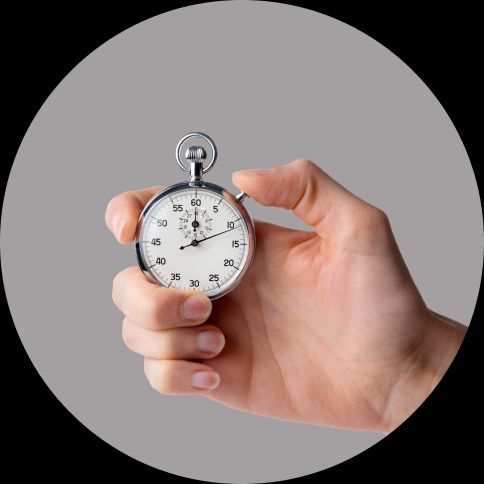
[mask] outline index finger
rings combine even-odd
[[[162,186],[156,186],[133,191],[124,192],[111,199],[107,206],[105,214],[105,219],[106,225],[120,243],[127,244],[133,242],[136,232],[137,222],[143,208],[150,198],[163,188]]]

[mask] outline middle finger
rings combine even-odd
[[[220,329],[215,326],[206,324],[196,327],[185,327],[154,331],[145,328],[125,318],[123,322],[122,335],[124,342],[129,349],[146,357],[156,359],[166,359],[170,360],[179,359],[204,359],[213,357],[220,353],[225,344],[225,339],[223,334]]]

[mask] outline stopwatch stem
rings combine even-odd
[[[199,184],[202,182],[203,162],[196,160],[192,160],[190,163],[190,183],[194,183]]]

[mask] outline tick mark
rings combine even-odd
[[[170,283],[168,287],[169,289],[171,285],[172,285],[173,281],[170,281]]]

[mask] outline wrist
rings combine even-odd
[[[403,365],[401,376],[392,388],[382,422],[383,431],[388,433],[396,428],[418,408],[434,389],[443,377],[453,360],[461,344],[466,332],[466,327],[456,322],[429,310],[425,325],[427,326],[422,339],[410,358]]]

